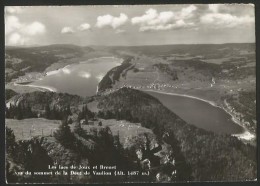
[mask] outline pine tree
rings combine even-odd
[[[66,115],[69,115],[67,116],[72,115],[71,109],[70,108],[70,104],[68,105],[67,106],[65,113],[66,111]]]
[[[85,114],[85,124],[88,125],[88,116],[89,115]]]
[[[119,131],[117,131],[117,135],[114,136],[114,146],[118,149],[120,149],[122,146],[120,142]]]
[[[82,116],[84,117],[86,114],[86,109],[84,105],[82,111]],[[83,119],[82,117],[81,119]]]
[[[23,119],[23,115],[22,106],[19,102],[17,109],[17,115],[16,116],[18,120],[19,120]]]
[[[113,114],[109,109],[106,113],[106,119],[112,119],[113,118]]]
[[[45,118],[50,119],[51,116],[49,104],[48,103],[45,107]]]
[[[74,136],[70,129],[70,126],[68,124],[67,117],[65,117],[62,122],[61,125],[60,125],[58,130],[54,133],[54,137],[63,145],[66,147],[72,147],[73,142],[74,140]]]
[[[8,118],[10,118],[10,110],[7,106],[5,112],[5,117]]]
[[[98,111],[98,117],[100,118],[104,118],[104,113],[102,111]]]
[[[77,118],[78,123],[79,122],[80,123],[82,113],[80,111]]]
[[[14,108],[12,104],[11,103],[8,110],[9,114],[9,118],[14,118]]]
[[[76,123],[75,127],[74,128],[74,133],[75,133],[84,138],[87,139],[89,138],[88,133],[88,132],[83,129],[80,123]]]
[[[72,124],[73,123],[72,118],[69,118],[68,123],[68,124]]]
[[[29,104],[28,103],[24,109],[26,111],[24,111],[26,119],[27,118],[31,118],[35,117],[35,115],[32,110]]]
[[[13,153],[15,150],[16,145],[17,145],[15,140],[15,136],[13,130],[7,127],[6,128],[6,149],[9,154],[10,152],[12,156],[13,154]]]
[[[62,120],[60,117],[55,105],[54,105],[51,111],[51,119],[58,119]]]

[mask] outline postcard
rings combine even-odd
[[[256,104],[256,79],[255,8],[253,4],[172,4],[146,5],[114,5],[92,6],[88,5],[58,6],[5,6],[5,111],[6,145],[5,171],[7,183],[85,183],[153,183],[241,181],[257,181]]]

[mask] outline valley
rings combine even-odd
[[[234,181],[247,179],[252,181],[256,176],[256,158],[254,154],[256,143],[256,92],[255,57],[254,44],[197,45],[177,45],[118,47],[107,47],[103,46],[81,47],[70,45],[58,45],[30,48],[6,48],[6,127],[13,131],[14,141],[10,131],[10,140],[21,153],[32,144],[43,150],[46,154],[46,158],[53,162],[59,159],[65,164],[75,163],[79,165],[83,163],[87,165],[104,162],[117,165],[124,171],[130,168],[151,171],[151,176],[144,178],[123,177],[126,180],[145,181],[201,181],[224,180]],[[23,157],[15,162],[16,155],[12,154],[12,147],[7,158],[19,169],[27,157]],[[68,178],[75,182],[87,182],[94,183],[98,178],[92,176],[81,178]],[[63,124],[67,130],[66,141],[61,137]],[[101,180],[110,182],[118,181],[121,177],[110,180],[104,176]],[[58,153],[55,148],[65,153],[66,157]],[[96,71],[91,65],[99,63]],[[124,162],[129,167],[120,167]],[[118,157],[118,162],[113,160],[114,156]],[[43,180],[47,182],[57,178]],[[240,172],[241,167],[247,171]],[[205,113],[205,118],[199,117]],[[213,113],[214,108],[219,111]],[[232,176],[227,173],[233,171]],[[66,176],[60,180],[67,180]],[[213,126],[213,121],[218,121]]]

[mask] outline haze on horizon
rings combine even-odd
[[[5,46],[12,46],[50,45],[55,44],[71,44],[83,46],[95,45],[111,46],[162,45],[187,44],[210,44],[233,43],[255,43],[255,24],[254,5],[250,4],[213,4],[205,5],[199,4],[189,5],[127,5],[113,6],[109,5],[105,6],[30,6],[24,7],[11,6],[5,7]]]

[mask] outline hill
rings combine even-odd
[[[151,96],[137,90],[127,88],[123,88],[106,96],[100,98],[98,106],[99,109],[103,110],[103,113],[100,113],[104,118],[111,117],[141,122],[142,126],[152,129],[159,138],[163,138],[165,135],[171,138],[171,141],[167,141],[174,147],[179,147],[187,163],[191,165],[193,180],[200,181],[206,181],[223,180],[227,181],[252,180],[256,178],[256,161],[255,150],[252,146],[246,145],[234,137],[226,135],[220,135],[197,128],[184,122],[183,120],[163,106],[159,101]],[[171,144],[174,140],[175,138],[177,145]]]
[[[82,56],[87,53],[94,51],[92,48],[88,47],[83,48],[78,46],[72,45],[52,45],[48,46],[43,46],[23,48],[17,47],[5,47],[5,56],[6,78],[6,82],[10,82],[11,80],[30,72],[42,72],[48,67],[52,64],[64,59],[68,60],[73,58]]]
[[[157,56],[169,55],[174,54],[188,54],[193,56],[200,55],[206,55],[207,59],[209,57],[214,57],[225,54],[225,55],[234,54],[236,53],[239,54],[241,50],[245,51],[249,51],[254,50],[256,44],[252,43],[228,43],[226,44],[187,44],[165,45],[156,45],[134,46],[106,46],[108,47],[103,46],[103,47],[99,46],[99,47],[92,46],[90,47],[95,48],[101,50],[106,50],[110,52],[118,53],[122,53],[124,51],[128,53],[132,53],[140,55]]]
[[[46,104],[48,104],[52,106],[62,107],[66,107],[68,105],[73,106],[77,106],[83,104],[84,100],[85,99],[77,95],[71,95],[66,93],[46,92],[42,92],[37,91],[29,93],[19,94],[18,94],[12,97],[7,103],[8,106],[10,103],[14,105],[18,105],[20,103],[28,104],[32,106],[32,109],[37,110],[43,110]]]
[[[98,91],[101,92],[105,91],[107,89],[112,88],[116,81],[120,81],[119,80],[121,76],[126,76],[127,70],[134,67],[134,66],[131,62],[132,58],[129,57],[123,61],[121,65],[113,68],[106,73],[106,74],[99,83],[98,86]]]

